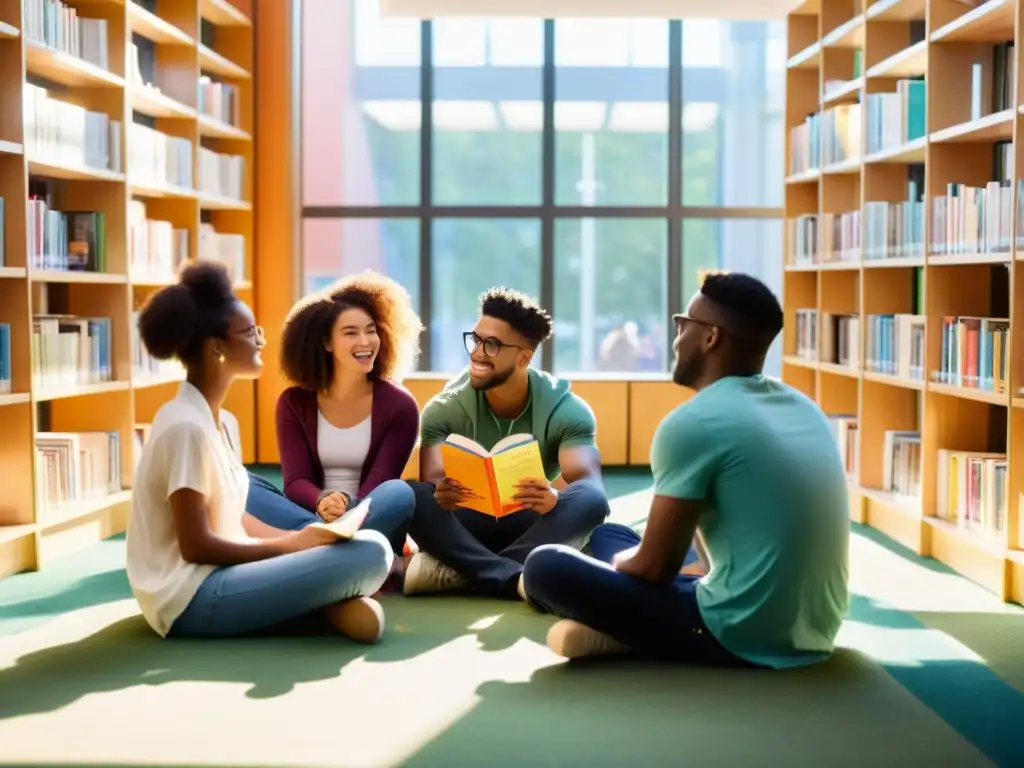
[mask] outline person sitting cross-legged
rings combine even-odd
[[[551,336],[552,318],[527,296],[505,289],[492,289],[482,296],[481,315],[474,330],[463,334],[470,361],[469,367],[426,405],[421,416],[420,479],[412,484],[417,504],[409,531],[420,550],[406,567],[404,590],[406,595],[457,589],[509,599],[522,598],[520,578],[526,556],[540,544],[557,543],[579,548],[611,511],[602,483],[594,415],[589,405],[571,391],[569,382],[529,367],[538,346]],[[452,433],[468,437],[489,451],[500,440],[516,433],[530,433],[538,440],[545,476],[522,483],[517,498],[528,508],[496,518],[461,506],[466,493],[446,477],[440,446]]]
[[[849,603],[848,574],[849,519],[845,470],[828,423],[820,408],[803,393],[762,373],[766,353],[783,326],[783,314],[777,299],[765,285],[747,274],[710,275],[676,322],[674,382],[695,389],[694,397],[672,411],[659,426],[650,451],[655,493],[642,537],[622,526],[601,525],[589,541],[593,557],[559,546],[537,548],[527,559],[523,577],[528,600],[536,607],[563,618],[549,629],[548,647],[565,658],[620,653],[703,664],[773,668],[807,665],[828,658]],[[686,553],[695,541],[706,547],[707,575],[680,574]]]

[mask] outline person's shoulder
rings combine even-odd
[[[288,387],[282,391],[278,397],[276,407],[279,412],[284,409],[299,413],[303,412],[312,406],[316,406],[317,398],[316,393],[302,386],[294,385]]]
[[[383,396],[389,408],[402,413],[419,412],[419,405],[414,396],[407,388],[400,384],[392,381],[380,380],[376,384],[377,392]]]

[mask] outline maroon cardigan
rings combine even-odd
[[[278,399],[276,409],[276,429],[285,495],[294,502],[315,512],[317,499],[323,489],[324,473],[317,451],[318,415],[317,393],[294,386],[285,390]],[[407,390],[390,382],[375,381],[371,414],[371,442],[362,468],[358,497],[362,498],[385,481],[400,478],[416,445],[419,429],[419,410],[417,402]]]

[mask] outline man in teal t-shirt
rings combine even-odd
[[[591,558],[557,546],[537,549],[527,560],[523,580],[528,599],[538,607],[565,618],[550,629],[548,646],[565,657],[627,652],[699,663],[784,668],[814,663],[828,658],[849,603],[848,576],[849,519],[845,471],[831,429],[819,406],[797,390],[762,374],[765,355],[782,327],[783,315],[777,299],[763,283],[745,274],[710,275],[677,321],[675,383],[695,389],[695,396],[666,416],[657,431],[650,451],[655,494],[643,538],[624,526],[603,525],[591,536]],[[703,542],[706,576],[679,573],[691,544]]]
[[[552,322],[548,313],[523,294],[505,289],[492,289],[481,296],[481,315],[474,329],[463,334],[470,365],[425,406],[421,417],[420,482],[412,482],[417,507],[408,531],[421,550],[407,564],[403,591],[408,595],[460,588],[494,596],[515,599],[522,598],[521,577],[524,559],[539,545],[554,543],[580,547],[611,512],[601,479],[594,414],[588,404],[572,392],[569,382],[530,367],[537,348],[552,335]],[[439,445],[454,434],[470,438],[489,451],[499,441],[514,434],[530,434],[538,440],[545,476],[524,483],[517,498],[528,508],[497,518],[462,507],[463,491],[446,477]]]

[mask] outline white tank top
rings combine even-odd
[[[345,492],[355,499],[358,493],[363,465],[369,450],[371,438],[371,417],[369,416],[357,425],[344,429],[333,426],[318,409],[317,449],[320,462],[324,470],[324,490]]]

